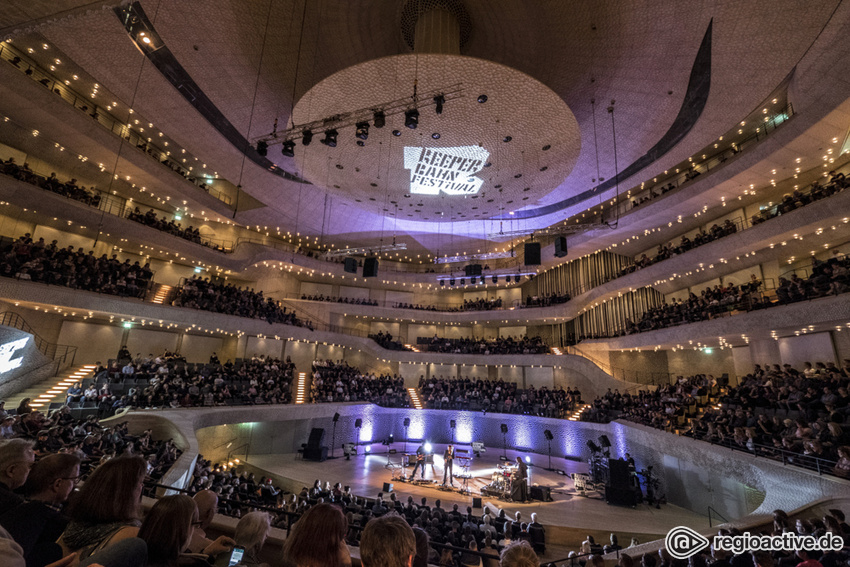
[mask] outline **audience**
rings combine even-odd
[[[539,336],[531,338],[524,336],[520,338],[510,337],[501,337],[490,340],[469,338],[440,338],[436,336],[432,338],[418,337],[417,344],[426,346],[428,351],[433,352],[464,354],[481,354],[485,355],[498,354],[549,354],[549,348]]]
[[[349,526],[346,517],[338,506],[327,503],[321,503],[312,507],[303,514],[294,525],[284,544],[283,553],[284,560],[290,567],[341,567],[350,566],[352,562],[345,538]],[[365,561],[363,542],[361,542],[361,560],[364,567],[369,567],[370,563]],[[377,566],[390,565],[386,563],[376,562],[370,564]],[[370,541],[365,538],[368,531],[364,530],[364,541]],[[406,562],[403,567],[409,567]]]
[[[290,325],[311,327],[309,322],[304,322],[297,318],[293,312],[287,312],[286,307],[282,307],[271,298],[265,298],[262,291],[256,292],[252,289],[242,289],[230,284],[224,285],[212,283],[209,278],[203,278],[196,276],[189,280],[179,289],[173,305],[250,318],[264,319],[270,324],[281,323]]]
[[[410,567],[417,551],[415,536],[410,526],[399,514],[388,514],[368,522],[364,528],[360,543],[360,554],[362,567]]]
[[[411,349],[407,347],[402,343],[398,341],[394,341],[392,336],[389,332],[385,333],[380,331],[376,334],[371,334],[368,336],[383,348],[390,350],[403,351],[410,351]]]
[[[239,564],[248,567],[269,567],[259,560],[259,555],[265,542],[271,527],[270,523],[271,519],[268,512],[256,511],[249,513],[241,518],[237,525],[234,536],[235,545],[244,549],[244,554]]]
[[[207,239],[202,239],[200,231],[192,226],[183,228],[181,223],[175,223],[174,219],[168,221],[163,217],[158,219],[156,211],[152,208],[146,213],[142,213],[138,206],[128,214],[126,218],[153,228],[179,237],[194,243],[199,244],[224,252],[232,251]]]
[[[14,157],[10,157],[6,162],[0,160],[0,173],[11,176],[19,180],[56,193],[68,198],[79,201],[96,208],[101,204],[101,192],[93,187],[89,191],[83,186],[77,186],[77,179],[71,179],[65,182],[58,180],[55,173],[51,173],[47,179],[32,172],[27,162],[22,165],[17,164]]]
[[[75,251],[73,246],[59,248],[56,240],[48,244],[41,238],[35,242],[28,232],[0,251],[0,275],[20,279],[126,297],[143,298],[153,275],[148,262],[143,266],[137,261],[132,264],[129,258],[122,263],[114,253],[110,259],[106,254],[96,257],[92,249],[86,254],[81,247]]]
[[[313,403],[365,401],[386,407],[408,407],[409,403],[408,393],[404,385],[404,379],[399,376],[364,374],[344,361],[335,363],[330,360],[318,360],[313,362],[313,376],[311,388],[311,396]]]
[[[374,300],[359,298],[349,298],[339,297],[335,298],[321,294],[317,296],[315,295],[310,295],[302,294],[300,298],[302,300],[332,302],[356,305],[378,306],[378,302]]]

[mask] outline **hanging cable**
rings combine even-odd
[[[608,224],[609,228],[616,229],[619,221],[619,179],[618,162],[614,113],[614,108],[615,100],[612,99],[611,104],[608,108],[608,111],[611,117],[612,131],[614,155],[615,178],[615,219],[613,227],[609,222]]]

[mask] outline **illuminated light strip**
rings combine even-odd
[[[590,406],[589,404],[585,404],[582,406],[572,414],[573,415],[568,418],[569,421],[580,421],[580,418],[584,411],[588,409]]]
[[[295,404],[305,404],[306,376],[306,372],[298,372],[298,379],[296,387],[296,393]]]
[[[404,346],[408,349],[416,353],[417,353],[421,352],[414,346],[410,344],[405,344]]]
[[[412,402],[415,409],[420,410],[424,408],[421,402],[417,392],[415,388],[411,387],[412,388],[407,388],[409,396]]]
[[[551,350],[553,354],[557,355],[561,355],[564,353],[557,347],[552,347]]]

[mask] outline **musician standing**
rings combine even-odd
[[[420,445],[416,451],[416,463],[410,477],[412,481],[415,477],[415,475],[418,468],[421,467],[421,478],[424,479],[425,465],[425,457],[426,453],[424,445]]]
[[[454,448],[451,444],[447,446],[444,452],[443,459],[444,457],[444,475],[442,485],[445,486],[447,478],[452,487],[454,486],[453,481],[453,470]]]
[[[515,501],[525,502],[528,500],[527,477],[527,465],[523,462],[522,458],[518,456],[516,459],[517,466],[516,479],[513,484],[511,498]]]

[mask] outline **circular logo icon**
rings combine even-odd
[[[665,546],[669,554],[676,559],[687,559],[710,545],[709,540],[697,532],[690,528],[685,526],[679,526],[670,530],[665,538]]]

